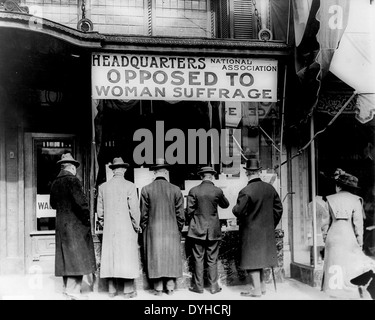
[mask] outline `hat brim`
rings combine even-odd
[[[199,175],[201,175],[206,173],[210,173],[215,175],[217,172],[214,170],[203,170],[196,173]]]
[[[347,187],[355,189],[360,189],[360,187],[359,186],[351,185],[353,184],[348,184],[338,180],[334,179],[333,179],[336,184],[338,185]]]
[[[254,168],[242,167],[246,170],[251,171],[256,171],[262,169],[262,167]]]
[[[107,166],[111,169],[122,168],[128,168],[129,166],[129,164],[128,163],[124,163],[122,164],[114,164]]]
[[[151,165],[150,170],[153,171],[161,169],[170,167],[172,165],[166,164],[161,164],[163,165],[158,165],[152,166]]]
[[[74,165],[78,168],[80,165],[81,164],[77,161],[73,160],[60,160],[56,162],[57,165],[66,164],[64,163],[69,163]]]

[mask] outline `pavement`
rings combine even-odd
[[[150,300],[154,301],[163,300],[334,300],[316,287],[312,287],[296,280],[289,278],[285,278],[282,283],[277,283],[277,290],[276,292],[273,283],[267,284],[267,293],[260,298],[255,298],[241,297],[240,292],[246,290],[245,286],[222,286],[222,291],[214,295],[205,289],[204,294],[199,294],[192,292],[184,288],[175,290],[174,294],[170,296],[163,293],[163,296],[154,296],[150,290],[137,289],[137,297],[128,301],[139,300]],[[62,293],[62,278],[58,278],[53,275],[39,274],[32,275],[12,275],[0,276],[0,300],[66,300],[66,298]],[[109,297],[107,292],[101,292],[93,291],[87,283],[84,277],[83,293],[87,300],[125,300],[121,294],[113,298]]]

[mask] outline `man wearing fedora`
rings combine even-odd
[[[275,234],[275,229],[281,218],[283,210],[281,201],[277,192],[271,184],[261,181],[259,172],[261,168],[258,159],[248,159],[246,165],[246,172],[249,181],[246,187],[239,192],[236,205],[233,207],[232,212],[237,218],[239,226],[240,242],[240,267],[248,272],[253,284],[253,289],[241,293],[242,296],[251,297],[260,297],[267,292],[264,280],[264,268],[277,266],[277,252]]]
[[[51,187],[50,198],[50,204],[53,209],[56,209],[56,231],[55,276],[59,277],[63,277],[64,292],[71,300],[87,298],[81,295],[81,286],[84,275],[92,274],[96,269],[96,265],[93,241],[91,232],[90,215],[89,206],[80,181],[76,176],[76,169],[81,164],[74,159],[70,153],[62,154],[61,160],[56,163],[61,166],[61,170]]]
[[[108,289],[110,297],[114,297],[117,293],[116,282],[123,282],[124,286],[124,296],[126,299],[133,298],[137,296],[134,279],[139,277],[138,231],[139,233],[140,212],[137,192],[135,184],[125,179],[124,175],[130,164],[124,162],[122,158],[118,157],[113,159],[113,163],[108,167],[113,170],[113,178],[99,186],[97,206],[98,221],[103,227],[103,236],[101,256],[100,278],[108,278]]]
[[[192,285],[188,290],[198,293],[203,293],[204,283],[204,263],[206,262],[208,267],[207,278],[211,293],[214,294],[220,292],[222,288],[218,285],[218,270],[217,265],[219,250],[219,244],[222,236],[220,222],[217,207],[225,208],[229,208],[229,202],[221,189],[215,186],[213,182],[216,172],[210,165],[202,168],[198,173],[202,179],[202,183],[189,191],[187,199],[187,218],[189,222],[188,236],[190,240],[194,265]]]
[[[154,173],[155,178],[153,182],[142,188],[140,201],[141,211],[141,226],[143,234],[143,240],[145,265],[148,278],[152,281],[155,295],[161,296],[165,284],[168,296],[174,293],[176,279],[182,276],[181,234],[185,222],[184,213],[184,205],[183,196],[180,188],[167,181],[169,165],[162,159],[157,159],[156,164],[150,168]]]

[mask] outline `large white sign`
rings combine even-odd
[[[241,58],[195,57],[146,55],[137,55],[98,53],[92,53],[92,98],[97,99],[180,100],[231,101],[277,102],[277,75],[278,67],[277,60]]]

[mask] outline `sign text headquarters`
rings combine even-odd
[[[277,98],[277,60],[268,59],[198,57],[147,55],[133,55],[92,53],[92,95],[94,99],[103,99],[176,100],[221,101],[236,101],[275,102]]]

